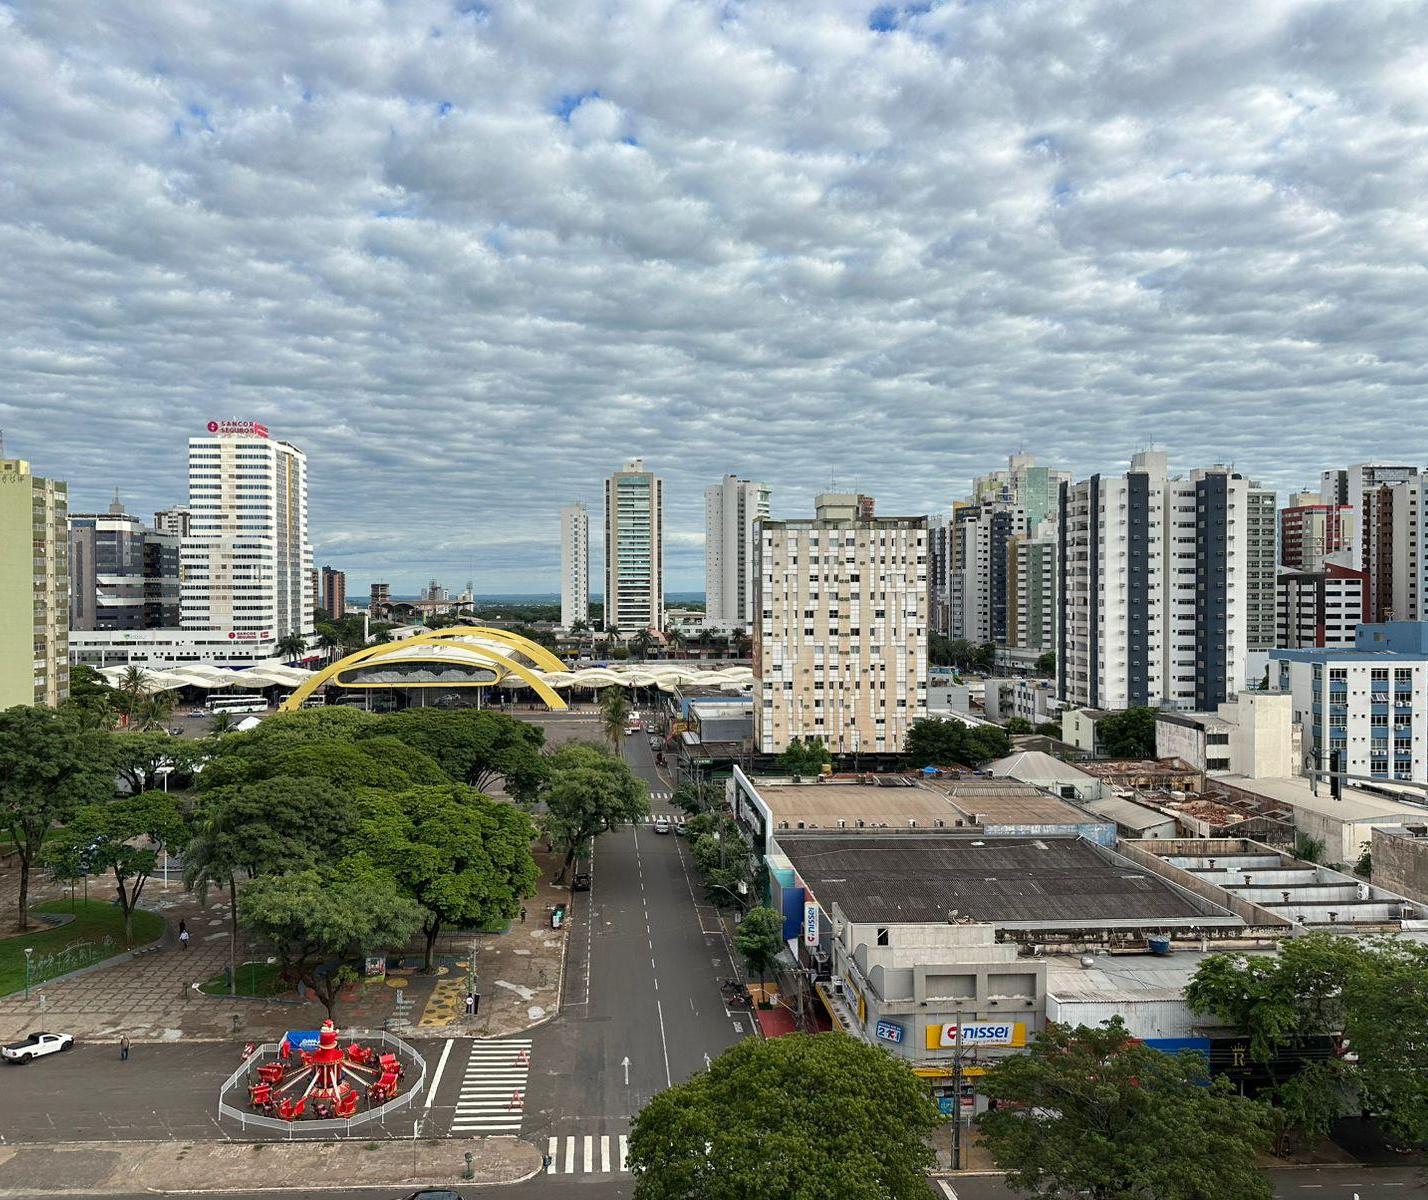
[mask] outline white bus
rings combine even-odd
[[[266,712],[269,706],[265,698],[260,695],[234,695],[232,696],[210,696],[204,705],[210,714],[225,713],[240,714]]]

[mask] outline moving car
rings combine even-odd
[[[640,728],[638,724],[631,724],[626,727],[624,732],[626,736],[633,736],[639,734]]]
[[[72,1035],[46,1032],[35,1032],[28,1035],[24,1040],[0,1047],[0,1054],[6,1062],[26,1064],[35,1058],[70,1049],[74,1042]]]
[[[654,819],[653,828],[655,833],[667,835],[671,832],[672,824],[667,816],[659,816]]]

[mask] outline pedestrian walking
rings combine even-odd
[[[122,1035],[121,1040],[119,1045],[121,1061],[127,1061],[130,1051],[130,1038],[126,1035]]]
[[[519,917],[522,924],[526,923],[527,914],[527,910],[525,906],[521,906]]]
[[[181,925],[178,937],[183,950],[187,951],[189,947],[190,936],[189,931]]]

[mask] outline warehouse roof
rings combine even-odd
[[[1177,889],[1147,869],[1075,838],[978,838],[937,835],[782,835],[778,845],[816,898],[827,911],[836,904],[848,920],[861,923],[918,923],[946,921],[953,916],[1010,928],[1128,928],[1242,924],[1221,907]]]
[[[998,779],[979,776],[931,778],[927,785],[942,792],[972,822],[985,825],[1013,824],[1074,826],[1089,823],[1084,811],[1034,786],[1009,779]]]
[[[1023,781],[1053,780],[1070,784],[1084,785],[1096,782],[1095,778],[1086,772],[1049,754],[1036,750],[1021,750],[988,764],[987,769],[993,776],[1010,778]]]

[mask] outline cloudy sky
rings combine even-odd
[[[1227,460],[1284,490],[1316,479],[1323,466],[1380,457],[1423,463],[1428,334],[1428,7],[1421,3],[1147,2],[862,3],[716,0],[294,0],[262,2],[0,0],[0,416],[8,452],[70,482],[75,508],[102,506],[115,484],[136,511],[183,499],[184,442],[211,418],[258,418],[309,452],[316,555],[349,571],[354,589],[385,577],[403,592],[433,574],[459,586],[472,562],[479,592],[555,589],[560,504],[583,498],[597,516],[602,475],[636,453],[666,478],[670,589],[702,587],[702,488],[728,471],[770,482],[776,515],[801,515],[830,477],[874,493],[883,512],[936,512],[1018,448],[1080,473],[1119,469],[1134,449],[1155,442],[1182,468]]]

